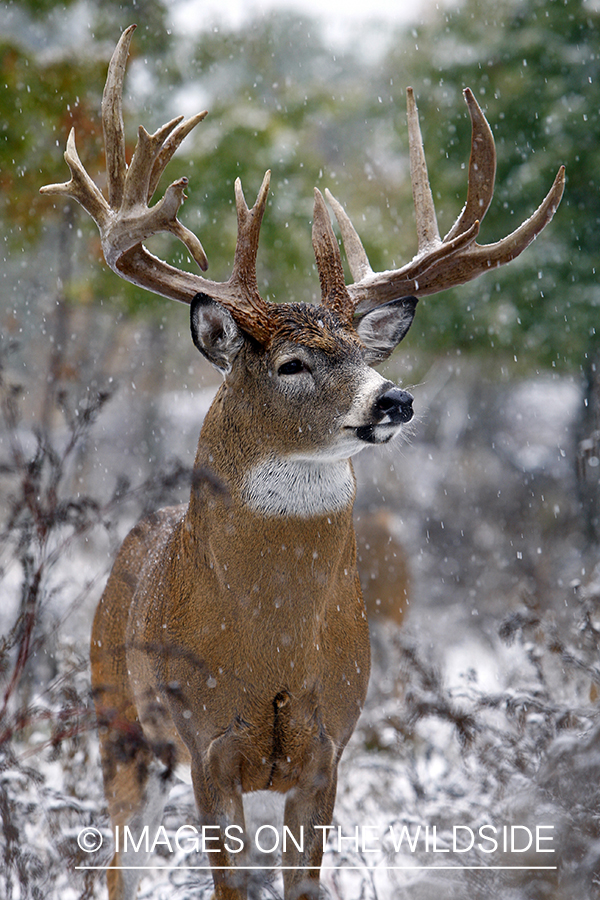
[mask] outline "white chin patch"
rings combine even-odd
[[[246,478],[242,493],[243,499],[249,508],[263,515],[284,517],[293,516],[308,518],[339,512],[352,505],[355,493],[355,480],[348,458],[336,461],[294,459],[271,457],[251,469]]]
[[[375,425],[359,431],[359,435],[365,443],[362,445],[371,444],[380,444],[387,443],[398,435],[402,429],[402,425],[390,423],[379,423]]]

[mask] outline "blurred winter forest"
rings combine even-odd
[[[137,22],[126,84],[125,111],[129,153],[141,122],[151,131],[175,115],[210,110],[168,167],[167,180],[191,179],[181,220],[203,240],[213,279],[227,278],[235,242],[234,180],[239,175],[252,201],[267,167],[274,172],[259,254],[259,289],[273,301],[314,301],[319,288],[310,239],[313,187],[330,188],[353,217],[375,270],[400,266],[416,252],[406,133],[405,88],[415,89],[440,229],[447,232],[465,201],[470,125],[461,90],[470,85],[492,126],[499,154],[495,197],[481,230],[481,242],[497,241],[531,214],[548,190],[560,163],[567,166],[566,194],[553,222],[518,260],[467,285],[421,301],[414,326],[385,372],[415,393],[416,418],[408,441],[357,457],[359,553],[372,630],[373,670],[368,705],[342,761],[335,821],[350,835],[356,825],[437,825],[438,840],[449,845],[453,825],[553,825],[555,854],[447,854],[437,872],[430,853],[382,846],[380,855],[328,850],[325,863],[372,868],[327,871],[323,891],[329,898],[493,898],[531,900],[600,897],[600,664],[600,376],[597,235],[600,224],[600,8],[595,0],[460,0],[447,6],[425,4],[415,25],[369,22],[343,41],[330,38],[321,23],[289,12],[265,13],[236,28],[215,20],[184,23],[170,0],[23,0],[0,3],[0,230],[4,258],[0,279],[0,895],[7,898],[104,897],[103,876],[76,867],[109,864],[110,831],[103,801],[89,684],[88,645],[92,615],[116,549],[130,526],[144,513],[185,498],[200,423],[219,381],[189,340],[188,309],[121,282],[104,264],[96,228],[77,205],[39,194],[40,185],[69,179],[62,153],[72,125],[83,164],[102,187],[105,178],[99,109],[108,60],[122,28]],[[207,875],[175,868],[147,875],[143,897],[209,897]],[[183,786],[174,792],[165,821],[171,829],[194,818],[192,797]],[[78,848],[77,833],[89,824],[102,830],[106,845],[92,857]],[[180,267],[193,267],[179,244],[165,237],[150,248]],[[279,897],[278,881],[255,886],[255,897]]]

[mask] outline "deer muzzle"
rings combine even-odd
[[[413,398],[411,394],[397,387],[393,386],[377,396],[373,403],[370,413],[370,422],[356,429],[357,436],[360,440],[373,444],[386,443],[396,435],[401,427],[413,418]]]
[[[410,393],[397,387],[392,387],[384,393],[375,401],[374,410],[375,416],[380,423],[387,416],[389,420],[390,424],[397,425],[405,424],[411,420],[413,416],[413,398]]]

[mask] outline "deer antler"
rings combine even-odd
[[[203,271],[208,265],[206,255],[198,238],[176,218],[184,199],[188,180],[185,176],[169,185],[163,197],[152,207],[148,206],[164,169],[183,140],[208,113],[202,112],[186,120],[181,116],[170,121],[151,135],[140,125],[138,139],[130,165],[126,166],[122,106],[122,96],[125,67],[135,24],[124,31],[111,58],[102,103],[102,117],[107,165],[108,201],[86,172],[76,151],[74,129],[69,134],[65,156],[72,175],[68,183],[43,186],[40,192],[71,197],[78,201],[98,225],[106,262],[117,274],[135,284],[166,297],[188,303],[199,292],[206,293],[227,307],[241,327],[258,340],[264,343],[270,334],[269,305],[258,293],[256,278],[256,259],[260,227],[268,196],[270,172],[266,172],[255,206],[249,210],[238,178],[235,185],[238,232],[232,275],[226,282],[215,282],[198,275],[179,270],[154,256],[142,245],[144,240],[158,232],[169,232],[182,242]]]
[[[550,192],[532,216],[508,236],[493,244],[481,245],[476,242],[480,224],[490,204],[493,193],[496,165],[495,145],[491,130],[470,89],[464,91],[472,123],[472,142],[469,166],[467,202],[456,222],[444,238],[440,238],[434,204],[429,183],[417,110],[412,89],[408,88],[407,96],[411,178],[417,225],[418,251],[413,260],[398,270],[374,273],[358,234],[340,203],[326,190],[326,195],[339,224],[351,273],[355,281],[347,289],[353,316],[360,317],[383,303],[409,295],[420,297],[468,282],[491,268],[498,267],[514,259],[526,248],[551,220],[558,206],[564,190],[565,174],[564,165],[560,168]]]
[[[176,218],[189,180],[184,177],[172,183],[154,206],[148,207],[163,171],[182,141],[206,115],[205,111],[186,120],[178,116],[151,135],[140,125],[136,147],[129,168],[126,163],[122,108],[122,93],[126,61],[135,25],[123,32],[110,62],[102,103],[102,117],[107,161],[108,201],[86,172],[77,153],[73,129],[68,137],[65,159],[71,171],[70,182],[42,187],[40,192],[74,197],[98,224],[106,263],[120,276],[155,293],[187,303],[201,291],[226,306],[241,327],[261,343],[267,343],[273,328],[272,306],[259,295],[256,276],[256,261],[260,227],[267,202],[270,172],[266,172],[255,205],[249,210],[238,178],[235,185],[238,232],[232,275],[226,282],[217,282],[175,268],[154,256],[143,245],[143,241],[162,230],[172,234],[182,242],[203,271],[208,263],[199,239]],[[533,216],[503,240],[485,247],[476,243],[480,223],[492,200],[495,171],[495,150],[492,132],[470,90],[464,91],[472,122],[472,144],[466,205],[445,239],[440,239],[412,89],[408,89],[408,117],[411,175],[417,222],[418,253],[410,263],[394,271],[374,273],[358,235],[341,205],[326,192],[340,227],[354,283],[345,285],[340,253],[322,195],[316,190],[313,241],[321,283],[322,301],[347,322],[388,301],[410,295],[425,296],[468,281],[489,269],[506,263],[518,256],[550,221],[560,201],[564,187],[564,166],[560,169],[550,192]]]

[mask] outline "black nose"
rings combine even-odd
[[[408,392],[396,387],[392,387],[379,397],[375,403],[375,413],[382,418],[389,416],[391,424],[399,424],[409,422],[413,416],[413,397]]]

